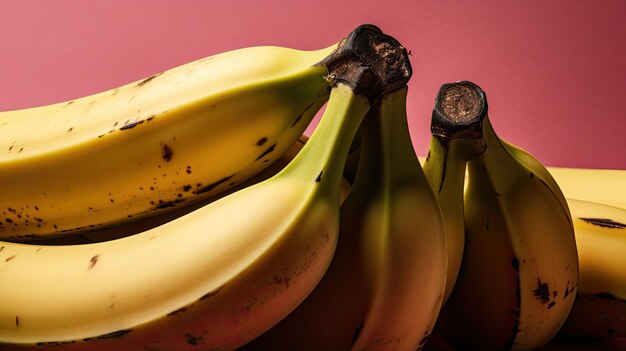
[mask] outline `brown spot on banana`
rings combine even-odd
[[[91,337],[83,339],[83,341],[88,342],[90,342],[105,339],[109,339],[118,338],[123,336],[133,331],[131,330],[133,329],[122,329],[124,330],[120,330],[105,334],[93,337]]]
[[[191,345],[199,345],[200,343],[203,339],[201,336],[197,336],[190,333],[186,333],[182,336],[184,336],[186,342]]]
[[[162,158],[167,162],[169,162],[172,158],[173,152],[170,146],[164,143],[161,143],[161,150]]]
[[[550,299],[550,296],[548,284],[541,281],[539,277],[537,279],[537,288],[533,290],[534,296],[538,299],[543,303],[548,303]]]
[[[261,146],[267,142],[268,138],[267,137],[263,137],[259,139],[256,144],[257,146]]]
[[[97,263],[99,259],[99,255],[94,255],[90,260],[88,267],[88,270],[91,270]]]
[[[610,219],[604,218],[589,218],[585,217],[585,218],[580,217],[579,219],[591,224],[607,228],[622,229],[626,228],[626,224],[615,221]]]
[[[276,144],[273,144],[259,156],[255,159],[258,160],[262,159],[262,158],[275,150]]]
[[[137,83],[137,87],[141,87],[143,86],[154,79],[162,74],[164,72],[160,72],[141,81]]]

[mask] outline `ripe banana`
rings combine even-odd
[[[151,230],[121,239],[88,245],[62,246],[43,246],[2,242],[0,285],[0,341],[7,343],[43,345],[74,344],[94,350],[156,348],[160,350],[192,350],[197,345],[219,349],[233,349],[258,335],[281,318],[306,296],[320,278],[332,256],[338,224],[338,200],[342,162],[342,149],[347,154],[348,142],[336,139],[349,139],[369,106],[366,99],[353,94],[347,86],[341,85],[333,89],[327,111],[314,136],[296,159],[277,176],[223,198],[189,214]]]
[[[483,144],[484,152],[468,162],[468,180],[464,203],[465,241],[461,268],[451,295],[441,311],[438,327],[445,338],[454,348],[480,350],[528,350],[540,348],[555,335],[564,322],[574,301],[578,278],[578,261],[572,222],[565,198],[546,169],[526,152],[500,139],[495,133],[487,115],[487,102],[483,90],[469,81],[442,85],[437,98],[433,119],[434,129],[447,134],[448,138],[462,137],[475,140],[477,145]],[[460,174],[444,176],[462,179],[462,167],[455,167]],[[438,150],[432,149],[431,156]]]
[[[278,173],[292,161],[308,140],[307,135],[302,135],[290,148],[273,163],[261,172],[244,182],[208,199],[184,206],[180,206],[170,211],[132,222],[122,224],[103,229],[91,231],[63,237],[39,240],[35,243],[42,245],[74,245],[100,242],[117,239],[136,234],[156,227],[160,225],[164,224],[228,195],[270,178]],[[341,185],[340,204],[344,201],[350,191],[351,187],[350,183],[344,178]]]
[[[241,351],[262,350],[414,350],[423,345],[432,330],[441,305],[445,284],[446,256],[445,235],[439,207],[412,147],[406,119],[406,86],[384,97],[379,106],[370,110],[361,127],[361,157],[354,185],[341,208],[340,231],[337,248],[329,269],[320,283],[301,305],[276,326],[244,347]]]
[[[338,53],[328,59],[341,62],[338,70],[331,72],[332,87],[327,108],[311,139],[293,161],[274,177],[234,193],[188,214],[150,230],[120,239],[85,245],[44,246],[0,241],[0,350],[37,350],[42,346],[59,346],[59,350],[192,350],[197,349],[230,350],[242,345],[268,329],[296,307],[320,280],[332,257],[338,232],[339,196],[343,167],[354,134],[375,98],[406,83],[410,74],[406,51],[374,26],[360,26],[343,42],[348,58]]]
[[[0,112],[0,240],[21,241],[69,235],[168,211],[177,206],[203,200],[243,182],[272,163],[293,144],[328,98],[328,62],[323,60],[338,48],[334,45],[318,51],[303,51],[278,47],[255,47],[236,50],[201,59],[112,90],[66,102],[20,110]]]
[[[561,332],[567,334],[589,337],[626,337],[626,209],[590,202],[571,199],[567,199],[573,220],[578,250],[580,277],[574,304]]]
[[[570,199],[575,199],[618,207],[626,209],[626,170],[612,169],[597,169],[577,168],[555,167],[546,167],[559,185],[566,197]]]

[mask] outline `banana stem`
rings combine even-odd
[[[277,176],[287,175],[309,180],[318,184],[320,188],[327,193],[337,197],[338,203],[343,169],[352,140],[363,118],[370,107],[369,100],[365,97],[357,94],[347,85],[340,83],[332,88],[328,104],[319,124],[306,144],[290,164],[283,169]],[[319,142],[327,139],[328,142]]]

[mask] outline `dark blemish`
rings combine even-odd
[[[143,80],[138,83],[137,84],[138,87],[140,87],[151,81],[155,78],[162,74],[163,72],[156,74]]]
[[[119,128],[119,130],[125,130],[133,128],[138,125],[144,123],[144,120],[140,120],[132,123],[128,123],[128,120],[124,125]]]
[[[34,208],[36,211],[40,211],[39,210],[38,206],[34,206]],[[45,196],[45,193],[44,194]]]
[[[69,105],[73,104],[75,101],[73,100],[71,101],[69,101],[66,105],[66,106]]]
[[[104,339],[108,339],[117,338],[127,334],[131,332],[133,330],[131,329],[126,329],[122,330],[119,330],[111,333],[105,334],[99,336],[86,338],[82,341],[88,342],[100,340]]]
[[[13,222],[13,220],[9,218],[5,218],[5,222],[9,223],[10,224],[14,223]]]
[[[19,149],[18,152],[18,153],[23,151],[25,149],[23,147]]]
[[[146,118],[146,121],[150,121],[156,117],[156,115],[154,114]]]
[[[257,146],[261,146],[267,142],[268,138],[264,137],[260,139],[259,139],[256,144]]]
[[[15,325],[18,326],[19,326],[19,316],[16,316],[15,319]]]
[[[8,150],[9,151],[11,151],[13,149],[14,145],[11,145]]]
[[[605,293],[598,293],[591,295],[594,297],[605,299],[615,300],[619,300],[616,296],[610,293],[609,293],[603,292]]]
[[[265,163],[269,162],[269,159],[265,159],[264,161],[263,159],[263,163]]]
[[[43,346],[47,347],[54,346],[60,346],[74,344],[77,342],[74,340],[70,340],[72,341],[56,341],[40,342],[36,342],[35,345],[38,346]]]
[[[313,103],[310,104],[310,105],[306,107],[304,111],[300,114],[292,124],[291,127],[294,127],[301,119],[304,114],[307,111],[313,106]]]
[[[196,190],[192,193],[196,194],[200,194],[211,191],[217,187],[218,186],[227,181],[235,175],[231,175],[221,179],[213,183]]]
[[[513,269],[517,272],[519,272],[519,261],[516,256],[512,260],[512,265]]]
[[[319,183],[322,179],[323,169],[318,175],[315,180],[316,183]]]
[[[425,161],[428,162],[430,158],[431,153],[430,150],[429,150],[426,157]]]
[[[70,127],[67,132],[68,133],[72,131],[73,129],[73,127]]]
[[[564,299],[568,297],[569,293],[569,288],[567,285],[564,292]],[[569,282],[568,280],[568,284],[569,286]]]
[[[225,287],[223,286],[220,287],[214,290],[203,295],[199,300],[203,300],[216,295],[217,294]]]
[[[607,228],[622,229],[626,228],[626,224],[614,221],[610,219],[600,218],[583,218],[579,217],[579,219],[591,224]]]
[[[182,199],[175,199],[177,200],[167,201],[159,200],[159,204],[155,206],[155,209],[162,209],[166,208],[173,207],[178,203],[184,202],[186,200]]]
[[[185,306],[178,309],[167,314],[168,317],[173,316],[177,314],[182,313],[186,311],[190,308],[189,306]]]
[[[2,252],[4,250],[5,246],[0,246],[0,252]]]
[[[540,279],[541,278],[537,278],[537,289],[533,290],[533,292],[536,298],[540,299],[542,303],[548,303],[549,301],[550,295],[548,285],[547,283],[542,283]]]
[[[113,127],[116,127],[119,123],[117,120],[113,125]]]
[[[13,260],[16,256],[17,255],[13,255],[5,259],[5,262],[8,262]]]
[[[530,176],[531,179],[534,178],[534,172],[533,174],[531,171]]]
[[[554,301],[552,301],[548,304],[547,309],[550,309],[555,306],[556,302]]]
[[[163,143],[161,144],[162,152],[162,157],[165,161],[169,162],[172,158],[173,152],[172,150],[167,144]]]
[[[351,345],[352,346],[354,345],[362,331],[364,326],[364,321],[362,321],[355,329],[355,331],[352,338]]]
[[[199,336],[194,336],[193,334],[189,333],[185,333],[184,336],[187,343],[191,345],[199,345],[200,341],[202,341],[203,338]]]
[[[101,138],[106,135],[102,134],[97,136],[99,137],[97,138]]]
[[[258,160],[262,159],[265,156],[274,151],[276,144],[273,144],[265,151],[259,156],[255,159]]]
[[[90,260],[88,268],[88,270],[92,269],[96,264],[98,262],[99,256],[100,255],[94,255]]]
[[[184,186],[183,186],[182,190],[186,192],[190,191],[192,187],[192,186],[188,184]]]

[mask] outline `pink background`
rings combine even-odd
[[[492,121],[502,137],[529,151],[546,164],[551,165],[626,169],[626,127],[624,107],[626,87],[626,0],[583,1],[566,0],[484,1],[385,1],[294,1],[62,1],[2,0],[0,4],[0,110],[23,108],[66,100],[109,89],[205,56],[246,46],[277,45],[305,49],[321,48],[339,40],[359,24],[372,22],[402,42],[411,52],[414,75],[410,83],[409,114],[412,135],[417,152],[425,155],[428,146],[430,116],[435,95],[441,83],[464,79],[473,80],[488,93]]]

